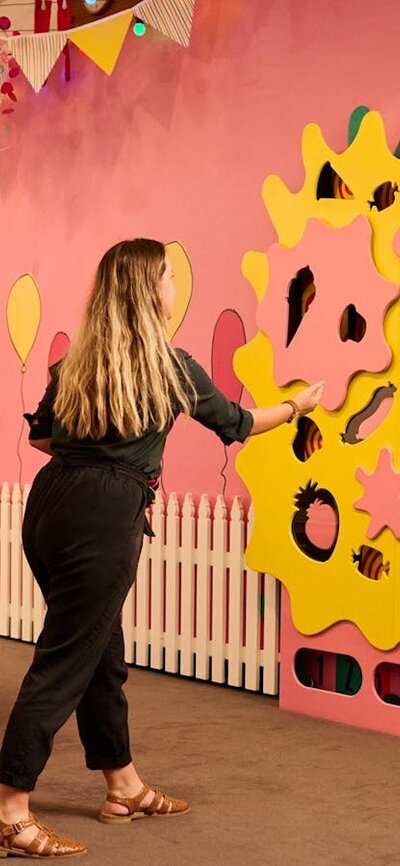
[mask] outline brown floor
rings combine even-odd
[[[189,798],[194,810],[188,815],[171,819],[144,819],[118,827],[109,827],[94,820],[103,795],[102,775],[86,770],[73,718],[56,737],[53,754],[32,797],[32,807],[48,825],[85,841],[90,853],[79,861],[90,866],[114,866],[158,864],[168,866],[334,866],[393,866],[400,863],[400,739],[280,712],[274,699],[132,669],[126,689],[131,709],[131,729],[137,766],[145,778],[174,794]],[[32,647],[10,640],[0,639],[0,728],[2,732],[18,687],[32,656]]]

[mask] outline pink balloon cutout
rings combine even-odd
[[[243,391],[243,386],[237,377],[233,369],[233,357],[236,350],[246,342],[246,335],[243,322],[236,310],[227,309],[222,312],[217,321],[214,330],[212,346],[212,379],[217,388],[222,391],[226,398],[234,402],[239,402]]]
[[[66,353],[68,349],[70,344],[70,340],[67,334],[63,332],[58,332],[54,337],[51,344],[48,359],[48,367],[50,367],[63,357]],[[50,374],[48,373],[47,381],[49,382],[51,378]]]

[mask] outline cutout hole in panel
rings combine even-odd
[[[359,663],[351,656],[312,649],[302,648],[296,653],[295,662],[295,673],[299,682],[306,687],[351,696],[357,694],[361,687],[362,681],[362,673]]]
[[[354,199],[354,196],[351,190],[329,162],[326,162],[322,168],[318,180],[316,196],[318,200],[323,198],[328,199],[340,199],[345,200]]]
[[[289,284],[287,300],[289,307],[286,348],[290,344],[302,321],[316,295],[316,289],[314,283],[314,277],[312,272],[308,265],[299,270]]]
[[[379,185],[373,192],[373,200],[368,202],[371,208],[375,207],[379,211],[385,210],[396,202],[396,194],[399,189],[397,184],[390,181],[386,181]]]
[[[387,662],[383,662],[377,666],[374,676],[374,687],[379,698],[386,703],[396,705],[400,705],[400,665]]]
[[[342,316],[339,329],[341,342],[346,342],[350,340],[357,343],[361,341],[365,335],[366,329],[366,320],[357,310],[354,304],[350,304],[345,309]]]
[[[308,417],[302,417],[298,419],[297,429],[297,433],[292,445],[295,456],[302,462],[306,462],[312,455],[315,451],[321,449],[323,444],[323,438],[320,430],[313,420]]]
[[[363,408],[349,418],[344,433],[340,434],[343,442],[352,445],[360,443],[375,431],[385,419],[392,407],[394,395],[398,389],[393,383],[389,382],[387,386],[381,386],[374,391],[371,398]]]
[[[384,562],[382,552],[368,545],[361,545],[357,553],[353,549],[352,554],[353,563],[357,563],[357,569],[362,575],[371,580],[380,580],[384,575],[388,576],[390,572],[390,561]]]
[[[318,488],[317,482],[309,481],[305,488],[300,487],[299,491],[295,496],[295,505],[297,510],[293,516],[291,528],[293,539],[300,550],[307,556],[314,560],[324,562],[330,558],[336,546],[339,528],[339,513],[336,501],[331,492],[323,488]]]

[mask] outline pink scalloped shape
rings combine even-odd
[[[360,467],[356,470],[355,477],[364,487],[364,495],[353,504],[355,508],[370,513],[371,519],[366,535],[370,539],[375,539],[385,527],[389,528],[398,540],[400,540],[400,474],[394,471],[393,454],[390,449],[385,448],[380,451],[378,463],[374,473],[370,474]]]
[[[302,241],[293,249],[285,249],[276,244],[269,251],[270,279],[268,290],[258,309],[257,322],[259,327],[272,341],[274,352],[274,374],[277,385],[283,386],[299,379],[310,383],[322,379],[326,380],[321,405],[330,410],[339,408],[344,401],[349,381],[359,371],[377,372],[385,370],[391,362],[392,354],[383,332],[383,324],[386,311],[398,294],[398,288],[379,275],[374,265],[370,249],[370,228],[366,219],[360,217],[346,228],[334,229],[316,220],[311,220]],[[314,276],[316,294],[288,347],[286,345],[289,308],[287,300],[289,284],[300,269],[309,266]],[[359,343],[349,340],[342,342],[340,338],[340,324],[344,310],[350,304],[354,304],[367,323],[365,336]]]

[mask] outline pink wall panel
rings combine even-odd
[[[16,480],[19,470],[16,445],[21,423],[20,364],[8,337],[4,310],[9,288],[22,273],[33,273],[42,297],[41,326],[27,364],[24,385],[26,407],[35,407],[46,383],[46,363],[52,338],[58,331],[73,335],[97,263],[104,250],[119,239],[139,235],[181,241],[190,255],[194,274],[193,298],[175,343],[184,346],[210,371],[213,329],[223,309],[235,308],[243,321],[248,340],[255,336],[255,299],[240,272],[241,255],[248,249],[266,249],[275,238],[261,201],[260,188],[267,173],[277,173],[296,189],[302,184],[301,133],[307,121],[318,122],[332,147],[345,149],[349,114],[361,102],[382,112],[393,150],[399,139],[397,3],[367,4],[361,0],[322,5],[315,0],[268,4],[263,0],[198,0],[190,50],[151,34],[140,40],[129,35],[111,79],[73,49],[71,83],[62,81],[63,62],[57,65],[44,89],[36,96],[19,77],[16,86],[19,102],[11,121],[10,149],[0,152],[0,214],[1,236],[0,287],[3,312],[0,316],[0,415],[2,419],[1,479]],[[179,422],[170,437],[165,458],[164,483],[168,490],[219,493],[222,489],[221,444],[192,421],[188,427]],[[22,443],[23,481],[29,481],[44,459]],[[229,454],[227,495],[245,492],[233,465],[234,445]],[[244,393],[243,405],[251,403]]]
[[[289,595],[282,586],[281,625],[281,654],[279,704],[281,709],[327,719],[399,736],[400,729],[400,646],[389,652],[379,651],[369,644],[357,627],[349,622],[339,623],[315,636],[303,636],[295,629],[292,622]],[[362,676],[361,688],[354,694],[343,694],[335,692],[335,683],[332,674],[332,661],[335,654],[351,656],[360,667]],[[318,687],[318,673],[310,666],[311,676],[314,680],[313,687],[302,685],[295,673],[296,654],[303,649],[315,651],[319,660],[322,654],[326,654],[327,664],[322,688]],[[397,704],[383,701],[376,692],[379,687],[383,695],[396,694]],[[379,678],[375,678],[378,670]]]

